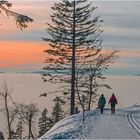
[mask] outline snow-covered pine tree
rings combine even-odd
[[[40,137],[48,131],[52,126],[51,124],[50,126],[50,118],[48,116],[48,110],[45,108],[42,113],[40,118],[39,119],[38,125],[39,127],[39,136],[37,137]]]
[[[101,49],[102,39],[100,36],[102,32],[100,28],[100,24],[104,20],[100,20],[100,16],[97,16],[93,14],[93,13],[96,8],[90,0],[62,0],[53,4],[55,5],[52,7],[53,13],[51,17],[52,21],[52,23],[48,24],[47,32],[47,36],[42,38],[44,39],[42,40],[49,42],[49,46],[47,50],[45,50],[46,56],[46,67],[44,67],[44,70],[48,70],[47,74],[43,74],[42,78],[43,78],[45,82],[49,82],[54,83],[58,82],[60,84],[68,83],[68,89],[64,88],[60,91],[62,94],[62,90],[66,93],[66,92],[71,94],[70,101],[71,99],[70,108],[70,114],[74,114],[75,104],[75,83],[76,71],[80,70],[80,65],[78,64],[85,64],[85,68],[88,62],[89,58],[91,58],[96,55],[99,50]],[[79,65],[79,67],[76,66]],[[89,52],[90,49],[90,54]]]
[[[57,96],[53,101],[54,101],[54,105],[52,113],[52,117],[53,125],[59,121],[60,120],[64,118],[65,116],[65,114],[62,108],[62,105],[66,104],[65,103],[61,98]]]

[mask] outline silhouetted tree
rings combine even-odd
[[[40,137],[44,134],[51,128],[50,123],[50,118],[48,116],[48,110],[45,108],[42,113],[40,118],[39,119],[38,125],[39,127],[39,136],[37,137]]]
[[[2,131],[0,131],[0,140],[4,140],[4,135]]]
[[[48,33],[46,37],[43,37],[43,40],[49,42],[49,46],[47,50],[44,51],[47,55],[45,63],[47,63],[47,66],[43,68],[45,71],[46,69],[48,74],[43,74],[43,78],[45,82],[60,83],[68,83],[72,86],[68,86],[68,89],[64,88],[59,92],[68,92],[70,90],[71,95],[70,99],[71,101],[70,114],[74,114],[75,104],[75,74],[79,69],[78,67],[77,69],[77,64],[81,64],[85,63],[85,60],[87,60],[92,57],[96,55],[101,48],[102,40],[100,36],[102,32],[100,28],[100,23],[104,21],[102,19],[101,21],[99,16],[94,16],[93,13],[96,8],[97,7],[93,6],[92,2],[87,0],[63,0],[60,2],[56,2],[52,8],[53,12],[52,17],[51,15],[52,23],[48,24],[47,33]],[[90,49],[90,54],[89,52]]]
[[[15,133],[16,137],[14,138],[18,139],[22,139],[23,127],[23,119],[24,118],[20,117],[17,124],[16,129],[16,133],[15,131],[16,135]]]
[[[17,115],[18,115],[18,108],[17,108],[15,103],[12,98],[10,94],[10,90],[9,90],[7,85],[5,81],[4,80],[4,85],[0,90],[0,95],[3,99],[4,103],[4,109],[6,110],[4,110],[6,117],[7,122],[8,134],[8,138],[11,139],[12,139],[13,134],[13,130],[12,126],[14,121],[15,120]],[[8,99],[10,99],[12,103],[12,104],[9,105]]]
[[[17,13],[9,9],[10,8],[12,7],[12,3],[8,2],[10,1],[0,0],[0,13],[5,13],[9,18],[9,16],[13,16],[15,18],[17,27],[21,28],[19,29],[27,28],[27,23],[29,22],[33,22],[33,19],[29,18],[28,16]]]
[[[62,108],[62,107],[65,103],[61,98],[57,96],[53,101],[54,101],[54,105],[52,113],[52,118],[51,116],[53,123],[53,125],[65,117],[65,114],[63,109]]]
[[[36,118],[38,115],[38,110],[36,106],[36,104],[32,103],[28,104],[30,105],[20,104],[20,110],[23,121],[28,127],[28,139],[33,138],[31,139],[35,139],[32,129],[33,126]]]

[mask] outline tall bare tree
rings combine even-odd
[[[47,66],[43,68],[48,71],[48,74],[43,74],[43,77],[44,81],[55,83],[66,83],[70,84],[68,87],[70,91],[71,97],[70,95],[71,103],[70,110],[70,114],[74,114],[75,102],[75,78],[77,69],[76,65],[80,63],[82,64],[83,63],[88,59],[94,55],[96,55],[101,48],[102,40],[101,36],[102,31],[100,28],[100,23],[104,21],[102,19],[101,21],[99,16],[94,15],[94,11],[97,7],[93,6],[93,2],[86,0],[63,0],[59,2],[56,2],[52,8],[53,12],[52,17],[51,15],[52,23],[51,23],[46,24],[48,25],[47,32],[48,33],[46,37],[43,37],[43,40],[49,42],[49,46],[51,46],[46,50],[45,51],[46,55],[46,59],[45,64],[46,62]],[[80,59],[78,59],[79,55],[80,52]],[[63,87],[63,92],[65,92],[64,89]],[[90,49],[90,53],[89,55],[89,51]]]
[[[13,131],[12,126],[15,119],[18,114],[18,109],[15,104],[15,103],[12,98],[10,94],[11,92],[8,88],[8,87],[5,81],[4,80],[4,85],[0,90],[0,95],[3,99],[4,103],[4,111],[6,116],[8,131],[8,135],[9,139],[12,139],[13,133]],[[11,104],[9,104],[9,99],[11,100]]]

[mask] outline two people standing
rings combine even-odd
[[[113,93],[109,100],[108,104],[112,105],[111,106],[111,114],[115,114],[115,105],[118,104],[117,99],[114,94],[115,93]],[[99,99],[98,105],[100,109],[101,113],[102,115],[103,113],[106,102],[106,100],[103,94],[102,94]]]

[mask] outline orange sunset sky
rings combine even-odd
[[[46,26],[45,24],[49,16],[46,14],[50,12],[51,3],[49,3],[49,5],[45,2],[35,2],[33,6],[32,7],[32,2],[27,2],[22,1],[18,2],[19,1],[14,1],[12,2],[13,6],[11,9],[12,10],[22,14],[28,15],[30,17],[34,19],[34,22],[28,24],[28,28],[21,31],[18,27],[17,29],[15,21],[12,17],[8,18],[3,14],[0,15],[1,22],[0,31],[0,72],[21,71],[31,71],[38,70],[42,69],[44,60],[45,60],[45,55],[43,51],[47,48],[47,43],[43,42],[40,38],[45,35],[45,30]],[[47,13],[43,15],[42,13]],[[38,11],[37,13],[35,12]]]
[[[30,17],[34,19],[34,22],[28,24],[28,28],[24,30],[17,29],[14,19],[10,17],[9,19],[3,14],[0,15],[0,72],[5,72],[36,71],[41,70],[44,64],[43,63],[45,59],[45,55],[43,51],[47,48],[47,43],[42,41],[41,37],[46,35],[45,28],[46,30],[46,22],[50,22],[50,15],[52,12],[51,7],[56,0],[36,1],[32,0],[28,1],[23,0],[19,1],[18,0],[14,0],[10,2],[14,3],[13,4],[12,10],[22,14],[28,15]],[[111,66],[112,73],[125,74],[123,73],[134,74],[139,74],[140,68],[140,46],[139,48],[140,40],[140,22],[139,18],[140,14],[139,5],[140,7],[140,1],[134,2],[130,1],[130,2],[122,1],[124,2],[118,1],[95,1],[94,4],[99,8],[95,12],[96,15],[100,15],[104,22],[101,28],[103,28],[104,31],[102,36],[104,41],[102,46],[106,49],[116,49],[120,50],[120,57],[112,67]],[[132,9],[130,11],[126,10],[130,8]]]

